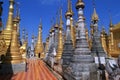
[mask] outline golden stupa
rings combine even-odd
[[[35,53],[36,57],[40,58],[44,58],[45,54],[44,56],[44,47],[42,41],[42,22],[40,21],[39,29],[38,33],[38,37],[35,48]]]

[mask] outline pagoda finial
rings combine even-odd
[[[60,13],[60,27],[61,29],[63,24],[62,17],[62,8],[61,6]]]
[[[68,0],[68,11],[70,11],[70,0]]]
[[[39,28],[43,29],[42,28],[42,19],[40,17],[40,23]]]
[[[68,0],[68,11],[72,13],[73,12],[72,9],[72,5],[71,0]]]
[[[26,33],[26,41],[28,41],[28,33]]]
[[[58,11],[56,14],[56,24],[58,24]]]
[[[94,0],[93,0],[93,4],[94,10],[92,17],[92,21],[98,21],[99,19],[98,15],[96,11],[95,4]]]
[[[58,28],[59,27],[58,22],[58,12],[57,10],[56,17],[56,21],[55,28]]]
[[[73,16],[72,5],[71,0],[68,0],[68,11],[67,11],[65,16],[67,17],[68,16],[72,17]]]
[[[12,31],[13,18],[14,6],[14,0],[9,0],[9,5],[10,3],[9,8],[8,18],[6,26],[6,30],[8,30]]]
[[[111,14],[110,13],[109,11],[110,17],[110,22],[109,26],[112,27],[113,27],[112,18]]]
[[[19,21],[20,21],[20,13],[19,4],[21,3],[17,2],[16,3],[16,16]]]
[[[96,12],[96,9],[94,7],[94,11],[92,17],[92,21],[98,21],[99,18]]]

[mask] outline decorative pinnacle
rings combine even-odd
[[[13,6],[15,2],[14,0],[9,0],[10,5],[12,5]],[[11,9],[15,9],[13,7],[9,7]]]
[[[19,21],[20,21],[20,13],[19,4],[21,3],[17,2],[16,3],[16,16]]]
[[[62,29],[63,22],[62,19],[62,7],[60,10],[60,29]]]
[[[56,14],[56,21],[55,28],[58,28],[59,27],[58,22],[58,11]]]
[[[16,1],[12,0],[10,0],[8,1],[14,3]]]
[[[112,18],[110,15],[110,22],[109,26],[112,27],[113,27]]]
[[[9,0],[9,10],[8,17],[6,25],[6,30],[10,30],[11,32],[12,28],[13,24],[12,26],[13,23],[12,20],[13,22],[13,18],[14,6],[14,0]]]
[[[9,6],[10,9],[14,9],[13,6],[15,2],[14,0],[9,0],[10,5],[13,5],[11,6],[13,7]]]
[[[72,13],[73,13],[72,9],[72,5],[71,0],[68,0],[68,11]]]
[[[19,6],[19,2],[15,2],[16,6],[16,15],[14,16],[14,20],[12,21],[16,21],[15,20],[19,23],[20,19],[20,13]]]
[[[43,29],[42,28],[42,19],[40,17],[40,23],[39,28]]]
[[[52,30],[54,22],[54,16],[51,20],[51,28],[49,32],[50,32],[51,35],[52,31]]]
[[[13,20],[13,22],[18,23],[19,23],[19,20],[15,17]]]
[[[94,7],[94,11],[92,17],[92,21],[98,21],[99,18],[96,12],[96,9]]]
[[[78,2],[76,4],[76,9],[82,8],[82,10],[85,6],[84,2],[82,1],[84,0],[78,0]]]
[[[69,12],[71,8],[70,7],[71,3],[70,5],[70,0],[68,0],[68,10]]]
[[[12,29],[17,31],[17,25],[18,21],[15,17],[13,20],[13,25],[14,23],[13,27],[14,28]]]
[[[72,17],[73,15],[72,7],[71,0],[68,0],[68,11],[67,11],[65,16],[67,17],[68,16]]]
[[[92,17],[92,21],[98,21],[99,18],[96,12],[95,6],[95,2],[96,1],[92,0],[93,4],[94,11]]]
[[[13,0],[8,0],[13,2],[15,1]]]
[[[58,25],[58,11],[56,14],[56,22]]]

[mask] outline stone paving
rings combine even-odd
[[[27,63],[26,72],[20,72],[16,74],[12,75],[8,74],[9,75],[0,75],[0,80],[57,80],[57,79],[53,74],[47,67],[43,61],[38,59],[30,59],[26,61],[28,62]]]

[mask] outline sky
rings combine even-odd
[[[20,30],[22,34],[22,29],[25,28],[28,33],[29,41],[30,43],[31,41],[31,36],[33,35],[37,36],[38,32],[38,27],[40,23],[40,19],[42,19],[43,31],[43,35],[42,33],[43,38],[43,42],[45,42],[46,38],[46,36],[47,38],[52,24],[51,21],[54,17],[54,22],[56,22],[56,18],[57,16],[56,14],[61,6],[62,6],[63,12],[64,30],[66,26],[65,25],[66,21],[65,17],[65,13],[67,10],[67,0],[14,0],[19,3],[20,13],[21,20],[20,23]],[[99,30],[101,30],[103,26],[104,26],[107,31],[109,30],[110,15],[111,15],[113,22],[113,24],[118,24],[120,21],[120,4],[120,0],[94,0],[95,1],[95,5],[97,13],[99,16]],[[85,23],[87,28],[90,29],[91,16],[93,12],[93,0],[82,0],[86,3],[85,4],[84,15],[86,19]],[[3,7],[3,13],[2,18],[4,26],[6,26],[7,17],[8,17],[9,4],[9,0],[1,0],[4,2]],[[75,9],[75,5],[77,1],[78,0],[71,0],[72,2],[72,8],[74,12],[74,14],[73,18],[76,20],[78,19],[77,14],[77,10]]]

